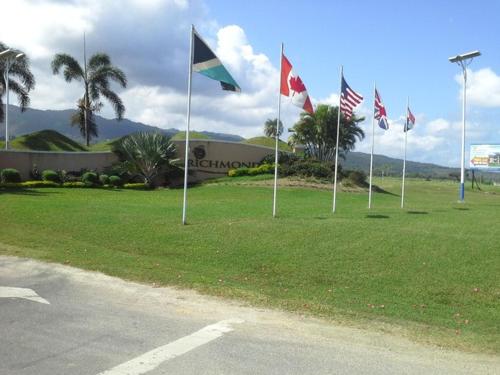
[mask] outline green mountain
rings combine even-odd
[[[407,176],[442,178],[448,178],[451,173],[459,173],[461,169],[441,166],[435,164],[415,162],[406,160],[406,168]],[[375,154],[374,157],[374,175],[381,176],[381,175],[402,176],[403,160]],[[341,159],[339,161],[343,168],[349,170],[359,170],[369,174],[370,158],[370,154],[359,152],[351,152],[347,154],[345,161]]]
[[[70,126],[70,119],[75,110],[41,110],[28,108],[25,112],[21,112],[18,106],[9,105],[9,132],[10,136],[15,137],[31,133],[45,129],[54,130],[69,138],[73,139],[79,142],[84,142],[77,127]],[[114,119],[106,119],[97,115],[96,120],[98,127],[99,137],[93,140],[94,144],[104,141],[111,141],[129,134],[141,131],[150,132],[160,132],[170,136],[177,134],[180,130],[174,128],[164,129],[125,119],[121,121]],[[245,138],[235,135],[204,131],[200,133],[212,139],[239,142]],[[182,123],[178,127],[183,127],[186,125]]]
[[[11,141],[9,145],[11,149],[22,150],[54,151],[87,151],[86,147],[71,139],[53,130],[44,130],[35,132],[18,137]],[[5,147],[3,140],[0,144],[1,149]]]

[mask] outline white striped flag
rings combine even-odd
[[[352,117],[353,113],[353,109],[363,101],[363,98],[364,97],[352,90],[345,80],[342,75],[341,87],[340,108],[341,114],[342,112],[347,120],[348,120]]]
[[[374,117],[378,122],[379,127],[385,130],[389,130],[389,123],[388,125],[387,115],[385,107],[382,102],[381,98],[377,90],[375,88],[374,114]]]

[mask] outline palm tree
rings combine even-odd
[[[21,111],[25,111],[29,105],[30,102],[29,93],[35,86],[35,79],[30,70],[30,65],[29,58],[25,55],[22,56],[14,60],[14,61],[11,65],[9,71],[9,90],[10,90],[17,95],[18,100]],[[1,59],[0,62],[0,122],[4,122],[4,105],[2,97],[6,92],[5,72],[6,66],[5,60]],[[10,48],[1,42],[0,43],[0,52]],[[16,52],[21,53],[23,52],[15,50]]]
[[[140,176],[148,187],[152,187],[155,177],[159,174],[163,167],[173,165],[178,161],[173,159],[176,154],[176,150],[175,145],[171,142],[169,137],[159,133],[140,132],[125,137],[113,147],[113,151],[123,163],[122,165],[132,176]]]
[[[121,120],[125,111],[125,107],[121,99],[114,91],[110,89],[110,81],[114,81],[124,88],[127,86],[127,79],[123,71],[112,65],[109,56],[103,53],[97,53],[92,56],[87,64],[85,58],[83,68],[73,57],[67,54],[56,54],[52,62],[52,68],[53,74],[58,74],[64,66],[63,76],[68,83],[74,80],[84,83],[84,92],[83,97],[79,99],[77,104],[78,108],[78,113],[72,117],[72,125],[78,125],[83,136],[85,137],[86,145],[89,146],[91,136],[97,136],[97,126],[93,119],[94,113],[99,112],[103,105],[100,98],[103,97],[109,101],[113,107],[118,120]]]
[[[267,119],[264,125],[264,132],[265,136],[270,137],[276,137],[276,128],[277,120],[276,118],[274,119]],[[278,130],[278,138],[283,132],[283,124],[280,119],[280,122]]]
[[[318,160],[325,161],[330,161],[334,160],[337,137],[337,123],[338,107],[334,107],[329,105],[320,104],[314,113],[310,114],[306,112],[301,113],[299,121],[294,125],[293,130],[294,132],[290,139],[291,144],[301,144],[305,146],[308,155]],[[354,115],[348,120],[341,114],[339,134],[339,155],[345,158],[345,154],[354,148],[356,141],[364,138],[364,132],[357,124],[365,119],[359,118]]]

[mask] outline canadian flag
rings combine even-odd
[[[306,88],[301,79],[294,71],[291,64],[287,58],[282,54],[281,71],[281,94],[285,96],[290,97],[293,104],[304,109],[307,113],[313,114],[314,110],[307,91]]]

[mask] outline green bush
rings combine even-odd
[[[280,174],[283,176],[312,177],[318,178],[331,179],[334,173],[334,167],[333,163],[329,162],[322,162],[315,160],[300,160],[288,165],[280,165]]]
[[[274,165],[268,164],[263,164],[259,166],[251,168],[243,167],[235,169],[232,169],[228,171],[228,176],[231,177],[248,176],[252,176],[264,174],[269,174],[274,172]]]
[[[44,170],[42,173],[42,180],[44,181],[48,181],[58,183],[62,182],[58,173],[52,170]]]
[[[85,182],[77,181],[73,181],[69,182],[64,182],[62,186],[66,188],[84,188],[89,186],[84,183]]]
[[[361,171],[351,171],[348,175],[348,180],[349,180],[355,185],[360,186],[364,186],[367,184],[366,179],[367,177],[365,173]]]
[[[110,184],[110,180],[108,175],[104,174],[102,174],[99,176],[99,180],[102,185],[108,185]]]
[[[90,187],[95,186],[99,184],[99,180],[98,175],[94,172],[87,172],[82,175],[81,182]]]
[[[11,168],[5,168],[7,169],[3,169],[0,173],[0,179],[2,183],[17,183],[21,182],[21,177],[19,171],[15,169]]]
[[[123,187],[124,189],[141,190],[147,190],[151,189],[144,183],[126,183],[128,184],[124,184]]]
[[[40,181],[38,180],[33,180],[31,181],[27,181],[20,183],[20,187],[29,188],[34,188],[53,187],[60,187],[59,183],[53,181],[45,180]]]
[[[122,186],[123,183],[121,178],[119,176],[113,175],[109,177],[109,184],[116,187]]]

